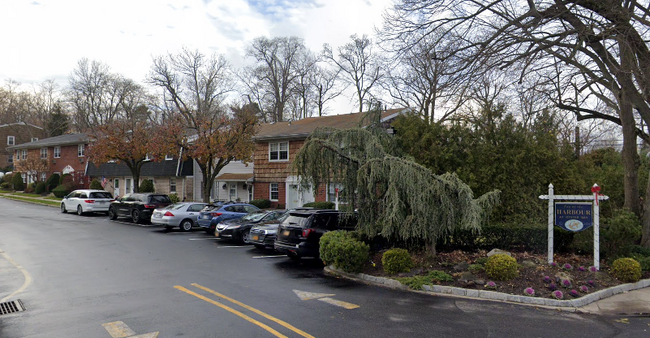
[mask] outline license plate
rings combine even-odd
[[[250,239],[255,240],[259,240],[259,236],[258,235],[254,235],[250,237],[252,238]]]
[[[285,236],[289,236],[290,232],[289,230],[283,230],[282,235]]]
[[[219,235],[220,237],[219,232],[215,232],[215,237],[219,237]]]
[[[162,214],[156,214],[155,213],[154,218],[161,218],[162,216]]]

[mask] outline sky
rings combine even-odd
[[[0,0],[0,33],[2,44],[0,51],[0,81],[14,80],[28,87],[53,78],[62,87],[67,86],[68,77],[80,59],[86,58],[107,64],[112,71],[142,83],[150,69],[153,57],[178,52],[184,47],[208,54],[223,54],[236,67],[242,67],[246,48],[255,37],[297,36],[303,38],[308,48],[315,52],[321,51],[324,43],[337,47],[349,41],[351,34],[374,36],[375,27],[382,26],[382,14],[391,4],[391,0],[113,0],[109,1],[89,0]],[[335,109],[353,111],[355,104],[346,99]]]

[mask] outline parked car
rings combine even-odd
[[[155,209],[151,218],[151,224],[163,225],[166,230],[176,227],[179,227],[181,231],[190,231],[194,226],[198,226],[197,221],[200,212],[208,203],[190,202],[180,202],[161,208]]]
[[[217,224],[227,219],[239,218],[249,213],[260,210],[260,209],[252,205],[243,203],[235,203],[233,204],[224,204],[226,205],[211,204],[207,205],[201,212],[197,222],[203,229],[204,227],[206,233],[214,235]]]
[[[235,240],[243,244],[249,243],[249,234],[251,229],[254,225],[264,223],[276,221],[280,217],[287,211],[285,210],[259,210],[243,216],[239,218],[229,219],[219,222],[216,227],[215,236],[221,238],[227,238]]]
[[[108,211],[110,220],[114,220],[120,217],[130,218],[135,223],[139,223],[150,220],[154,210],[172,204],[171,200],[168,195],[164,194],[150,193],[133,193],[131,194],[127,194],[111,203]]]
[[[82,189],[80,190],[74,190],[62,199],[60,207],[62,213],[66,213],[69,211],[75,211],[79,216],[87,212],[108,212],[110,204],[114,201],[113,197],[111,193],[103,190]]]
[[[334,210],[321,210],[301,210],[291,211],[288,216],[280,225],[277,231],[277,237],[274,244],[275,249],[280,252],[286,254],[293,259],[298,259],[302,257],[319,257],[319,241],[323,234],[329,231],[338,230],[352,231],[356,228],[357,220],[356,214],[346,214],[342,212]]]
[[[289,216],[290,212],[300,210],[312,210],[315,208],[307,207],[302,207],[284,211],[280,217],[275,220],[256,225],[251,228],[249,236],[249,243],[260,249],[271,248],[269,249],[274,249],[274,245],[278,228],[281,223]]]

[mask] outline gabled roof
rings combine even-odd
[[[286,122],[288,121],[273,123],[262,124],[258,132],[254,138],[256,141],[277,139],[303,139],[308,137],[317,127],[330,127],[338,129],[344,129],[358,127],[360,122],[365,113],[352,113],[354,114],[334,115],[328,116],[307,118],[295,121]],[[408,112],[408,109],[401,108],[383,111],[381,121],[385,122],[395,118],[399,115]]]
[[[23,122],[17,122],[13,123],[5,124],[0,124],[0,128],[3,128],[13,126],[20,126],[20,125],[24,126],[28,126],[39,129],[43,130],[44,128],[42,127],[27,123]]]
[[[165,160],[157,162],[152,161],[143,164],[140,174],[141,177],[164,177],[187,176],[191,176],[193,173],[192,161],[191,159],[181,162],[179,167],[179,161],[176,159],[172,160]],[[97,166],[93,163],[89,161],[86,172],[86,175],[96,177],[102,176],[111,177],[130,177],[132,174],[128,167],[122,163],[104,163]]]
[[[88,138],[86,134],[80,133],[76,133],[72,134],[68,134],[47,138],[32,142],[25,143],[18,145],[7,147],[8,150],[23,149],[31,149],[44,147],[57,146],[71,145],[84,144],[88,142]]]

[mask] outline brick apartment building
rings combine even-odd
[[[0,142],[2,142],[0,148],[0,169],[7,168],[13,171],[14,155],[13,150],[7,149],[13,146],[33,141],[37,141],[46,137],[46,133],[44,129],[40,127],[22,122],[15,123],[5,124],[0,125]]]

